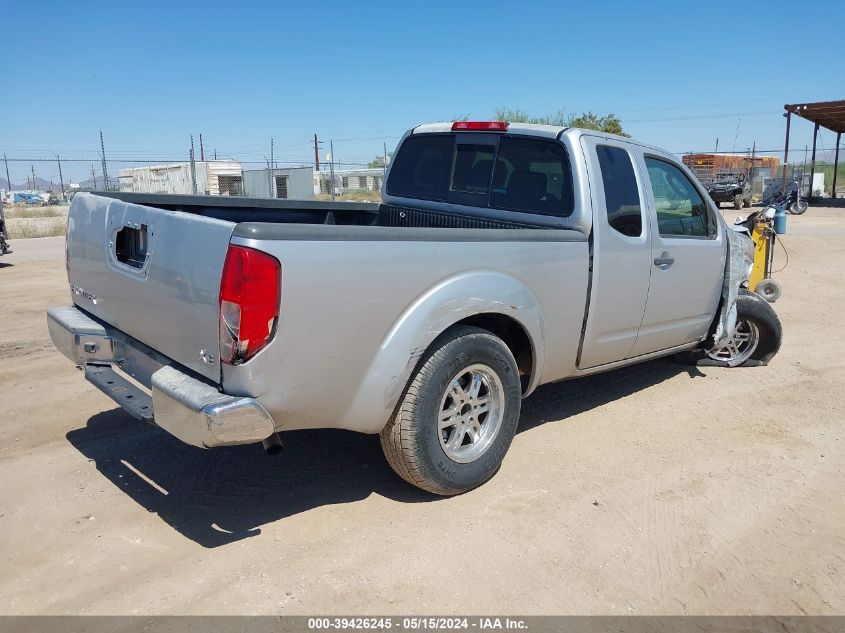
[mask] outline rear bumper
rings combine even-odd
[[[188,444],[200,447],[211,447],[261,442],[275,432],[274,420],[255,398],[234,396],[219,392],[217,387],[182,370],[166,357],[136,341],[118,330],[102,324],[74,306],[48,309],[48,327],[53,344],[69,359],[84,369],[86,378],[136,418],[152,422]],[[115,365],[136,379],[150,390],[148,394],[113,371]]]

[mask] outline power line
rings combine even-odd
[[[653,122],[664,122],[681,121],[705,119],[732,118],[737,117],[751,116],[772,115],[776,114],[771,110],[760,111],[733,113],[706,115],[689,116],[666,118],[638,119],[621,119],[624,124]]]

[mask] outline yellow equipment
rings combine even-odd
[[[775,302],[781,293],[781,288],[777,281],[771,278],[771,272],[776,234],[772,224],[772,220],[763,213],[759,213],[751,232],[751,238],[755,245],[753,266],[749,278],[749,289],[758,294],[770,302]]]

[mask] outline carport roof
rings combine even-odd
[[[801,104],[788,104],[784,106],[786,111],[797,115],[830,130],[834,132],[841,133],[845,132],[845,100],[840,100],[836,101],[820,102]]]

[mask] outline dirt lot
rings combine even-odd
[[[61,237],[14,241],[14,254],[0,259],[0,483],[0,612],[7,614],[438,613],[832,614],[845,612],[845,347],[840,331],[845,307],[845,210],[811,208],[804,217],[789,219],[790,266],[779,276],[785,294],[776,306],[785,326],[783,351],[768,368],[691,370],[664,360],[579,381],[546,386],[525,403],[521,427],[501,472],[483,488],[455,499],[437,499],[407,487],[385,466],[376,437],[333,431],[293,432],[281,458],[267,458],[259,446],[200,451],[128,418],[49,345],[44,308],[68,302]]]

